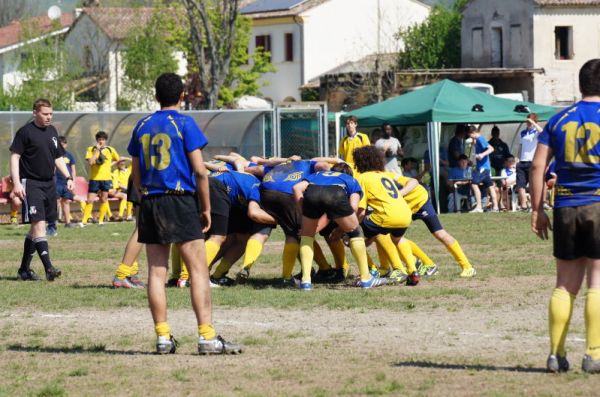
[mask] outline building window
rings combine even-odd
[[[255,37],[255,46],[258,50],[259,47],[263,49],[264,52],[268,52],[271,53],[271,36],[269,35],[259,35]],[[271,61],[271,57],[269,54],[269,62]]]
[[[482,66],[479,64],[482,58],[483,52],[483,28],[474,28],[472,31],[472,55],[473,59],[476,63],[476,66]]]
[[[289,62],[293,62],[294,60],[293,34],[291,33],[286,33],[285,36],[285,61]]]
[[[501,27],[495,27],[491,29],[491,66],[494,67],[500,67],[500,68],[504,66],[503,57],[503,31]]]
[[[555,29],[555,58],[559,60],[565,60],[573,58],[572,26],[556,26]]]
[[[521,46],[521,25],[510,25],[510,47],[511,61],[513,66],[523,64]]]
[[[85,68],[89,69],[92,68],[92,63],[93,61],[91,47],[87,45],[85,46],[84,47],[84,64]]]

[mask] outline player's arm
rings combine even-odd
[[[419,185],[419,181],[417,179],[400,176],[395,179],[403,186],[399,191],[399,194],[404,197],[412,191]]]
[[[304,190],[305,191],[309,184],[309,182],[307,181],[303,181],[294,185],[293,190],[294,199],[297,206],[301,211],[302,209],[303,197]]]
[[[297,158],[293,156],[289,158],[275,157],[267,159],[259,163],[258,164],[269,167],[274,167],[278,165],[289,161],[292,160],[292,161],[297,159]]]
[[[349,198],[349,201],[350,205],[356,214],[357,213],[358,213],[359,208],[359,204],[361,197],[362,196],[358,193],[352,193]]]
[[[19,165],[21,155],[15,152],[11,152],[10,163],[10,172],[11,178],[13,182],[13,186],[12,193],[19,198],[23,199],[25,196],[25,191],[21,183]]]
[[[207,162],[203,162],[206,169],[211,171],[212,172],[219,172],[221,171],[223,167],[220,166],[212,163]]]
[[[543,128],[535,121],[529,118],[526,120],[531,123],[537,131],[537,133],[539,133],[543,131]]]
[[[324,162],[330,164],[337,164],[342,162],[344,161],[339,158],[335,157],[315,157],[310,159],[313,161],[320,162]]]
[[[531,220],[532,231],[542,240],[548,239],[548,230],[553,230],[550,221],[543,208],[544,199],[543,195],[545,182],[544,178],[546,168],[553,155],[553,149],[543,143],[538,143],[532,163],[530,174],[530,189],[532,209]]]
[[[208,231],[211,225],[209,192],[208,177],[204,163],[201,149],[197,148],[187,154],[188,157],[196,178],[197,192],[201,207],[201,220],[204,232]]]
[[[277,221],[269,214],[261,208],[259,204],[255,201],[249,201],[247,213],[249,218],[255,222],[262,224],[276,225]]]
[[[329,171],[331,168],[331,163],[326,161],[320,161],[315,164],[314,169],[315,172],[320,171]]]
[[[65,178],[67,181],[67,186],[68,190],[72,191],[74,187],[73,179],[69,173],[69,171],[62,155],[61,157],[56,158],[54,162],[56,167],[61,173]]]

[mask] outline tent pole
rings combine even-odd
[[[428,147],[429,153],[433,187],[433,191],[432,193],[435,198],[437,214],[440,212],[439,181],[439,151],[441,127],[441,122],[427,122],[427,129]]]

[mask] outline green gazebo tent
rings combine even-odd
[[[414,91],[387,100],[379,103],[363,107],[343,115],[342,119],[352,115],[358,118],[359,127],[376,127],[385,122],[395,125],[427,125],[428,146],[430,154],[434,185],[434,191],[439,212],[439,157],[438,150],[442,123],[500,123],[521,122],[525,120],[528,113],[537,113],[540,121],[545,121],[556,112],[555,108],[527,102],[522,102],[496,97],[449,80],[444,80]]]

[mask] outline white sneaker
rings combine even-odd
[[[157,337],[156,349],[158,354],[173,354],[176,352],[177,342],[171,334],[169,337],[161,336]]]
[[[468,212],[473,213],[482,213],[484,212],[482,208],[475,208],[470,211]]]
[[[238,354],[242,353],[243,349],[241,345],[231,342],[226,341],[220,336],[218,336],[213,339],[209,340],[204,339],[204,337],[199,337],[198,342],[198,350],[199,354],[203,355],[222,354]]]

